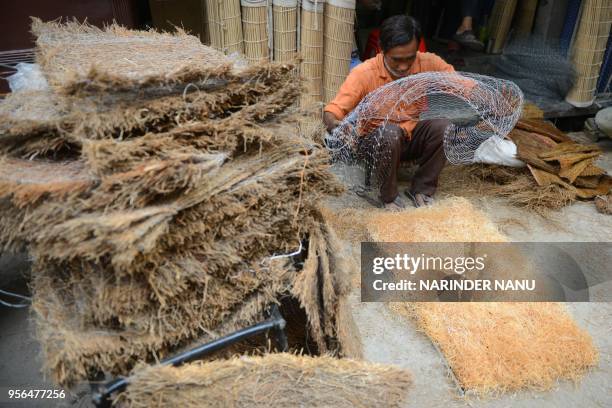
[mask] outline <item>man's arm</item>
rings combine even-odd
[[[330,133],[339,125],[341,121],[337,119],[333,113],[328,111],[325,111],[323,117],[323,121],[327,129]]]
[[[360,65],[350,72],[338,91],[335,97],[324,109],[323,121],[329,132],[339,125],[342,119],[351,111],[355,108],[367,93],[364,85],[370,82],[367,73]]]

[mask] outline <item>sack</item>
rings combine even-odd
[[[478,163],[495,164],[513,167],[523,167],[527,164],[517,158],[517,146],[510,140],[504,139],[497,137],[490,137],[479,146],[475,152],[473,162]]]

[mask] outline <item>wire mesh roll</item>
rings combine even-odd
[[[566,97],[567,102],[578,107],[587,107],[593,103],[601,66],[605,51],[612,21],[612,2],[608,0],[585,0],[576,36],[571,52],[571,59],[576,71],[576,82]]]
[[[244,50],[245,56],[248,62],[259,62],[269,59],[268,39],[268,24],[267,20],[268,16],[267,4],[267,0],[241,0],[242,12],[242,18],[244,41]]]
[[[324,101],[328,102],[333,99],[348,74],[350,66],[353,43],[353,29],[355,14],[355,0],[328,0],[325,7],[324,38],[324,60],[323,83]]]
[[[287,62],[292,61],[296,58],[297,52],[297,14],[298,16],[297,0],[273,0],[273,4],[274,38],[273,42],[274,46],[274,61]]]
[[[491,32],[488,48],[489,53],[501,53],[508,34],[517,3],[517,0],[496,0],[492,13],[492,17],[490,21],[489,31]]]
[[[244,53],[244,48],[241,15],[240,4],[240,0],[206,0],[206,10],[209,26],[210,39],[212,47],[230,55],[232,52]]]
[[[301,102],[301,106],[306,106],[321,102],[323,98],[322,92],[323,82],[323,67],[324,11],[324,1],[316,0],[302,0],[301,25],[301,43],[300,47],[302,59],[301,68],[301,74],[305,82],[305,90],[302,95]]]

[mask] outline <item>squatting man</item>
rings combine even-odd
[[[385,157],[376,166],[375,170],[380,188],[380,199],[387,209],[397,211],[405,208],[405,201],[399,196],[397,177],[401,161],[415,161],[419,166],[412,180],[411,187],[404,192],[417,207],[431,204],[438,184],[439,176],[446,162],[443,145],[444,133],[450,122],[446,119],[407,121],[399,124],[389,123],[360,138],[356,148],[358,157]],[[353,110],[367,94],[386,84],[409,75],[433,71],[454,72],[454,68],[437,55],[430,53],[422,53],[417,51],[421,36],[419,24],[412,18],[405,15],[397,15],[389,18],[382,23],[380,35],[381,53],[354,68],[345,80],[334,99],[324,109],[323,120],[329,132],[336,128],[344,117]]]

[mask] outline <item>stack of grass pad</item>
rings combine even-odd
[[[477,165],[468,167],[467,172],[472,179],[485,183],[476,189],[481,193],[504,197],[512,204],[529,209],[544,215],[549,209],[558,210],[578,200],[595,200],[596,203],[612,191],[612,177],[596,163],[604,152],[597,145],[578,143],[550,123],[540,119],[521,119],[508,136],[517,146],[517,157],[527,164],[526,168],[515,168],[492,165]],[[467,181],[458,179],[459,171],[445,176],[454,182],[461,181],[465,185]]]
[[[37,38],[37,61],[49,85],[47,90],[16,92],[0,103],[0,247],[12,250],[28,250],[32,257],[33,310],[46,367],[56,382],[67,387],[100,371],[125,376],[138,362],[158,360],[195,340],[203,342],[262,320],[265,307],[285,294],[292,294],[306,311],[310,324],[310,334],[321,352],[338,352],[336,313],[345,291],[333,253],[333,233],[323,225],[316,204],[323,196],[341,191],[328,169],[327,152],[309,138],[295,103],[302,89],[290,64],[242,66],[188,35],[132,31],[116,26],[100,29],[84,24],[33,21],[32,29]],[[308,268],[287,255],[299,252]]]
[[[596,160],[602,155],[602,149],[595,145],[588,145],[577,143],[560,131],[553,125],[543,121],[522,119],[509,136],[517,145],[519,158],[527,163],[529,169],[539,187],[554,186],[564,193],[569,199],[591,199],[599,195],[606,195],[612,187],[612,178],[606,174],[605,170],[595,164]]]

